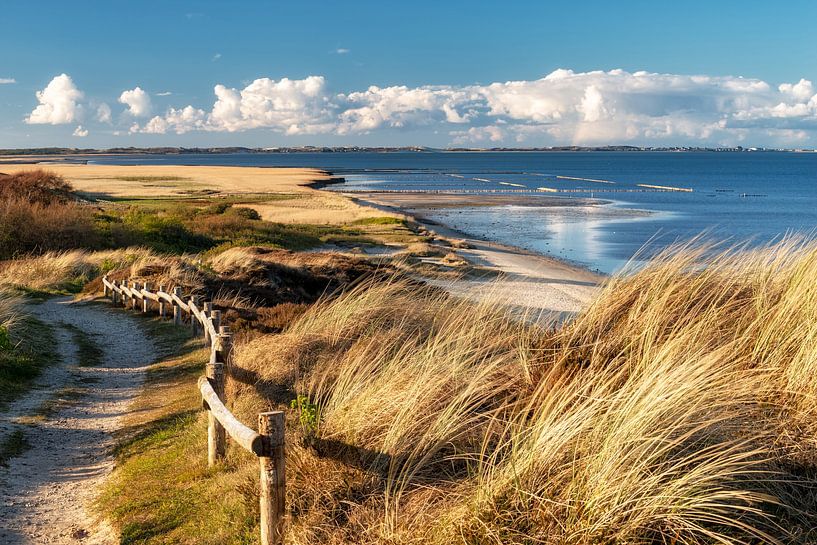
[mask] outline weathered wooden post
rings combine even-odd
[[[175,325],[181,325],[182,321],[181,310],[177,301],[174,299],[173,306],[173,317]],[[182,297],[182,287],[175,287],[173,291],[173,295],[179,299],[183,298]]]
[[[103,278],[103,297],[107,298],[108,296],[108,292],[109,290],[107,284],[104,282],[107,280],[104,276]]]
[[[128,297],[127,298],[125,293],[123,293],[122,296],[122,301],[121,301],[123,308],[127,309],[130,304],[130,301]],[[129,280],[123,280],[121,284],[122,288],[126,288],[130,285],[131,281]]]
[[[208,466],[211,467],[224,460],[226,453],[226,432],[224,428],[214,415],[212,411],[208,411]],[[225,389],[225,383],[224,364],[214,360],[215,353],[211,351],[211,361],[206,367],[206,375],[215,393],[222,402],[224,401]]]
[[[217,338],[214,342],[215,351],[218,355],[218,360],[226,365],[230,365],[228,360],[232,347],[232,336],[228,326],[219,326],[219,333]]]
[[[213,309],[210,313],[210,318],[215,331],[220,332],[221,322],[221,311]],[[224,361],[226,364],[226,360],[221,360]],[[227,333],[229,334],[229,330]]]
[[[200,325],[196,316],[193,311],[193,307],[197,308],[200,312],[200,296],[191,295],[189,299],[188,304],[191,310],[190,313],[190,318],[192,333],[194,337],[198,335],[199,325]]]
[[[284,411],[259,413],[258,422],[258,429],[263,441],[263,456],[259,456],[260,466],[260,529],[262,545],[283,545],[283,539],[286,508],[285,483],[285,447],[284,443],[285,425]]]
[[[213,304],[210,300],[203,303],[203,314],[206,320],[211,316]],[[215,341],[215,339],[211,339],[209,328],[204,327],[204,338],[207,344],[212,345]]]
[[[115,280],[111,282],[114,289],[111,290],[112,302],[113,305],[116,305],[118,302],[118,293],[116,289],[118,285],[117,280],[116,282]]]
[[[164,300],[160,295],[158,304],[158,308],[160,319],[164,320],[165,316],[165,304]],[[159,285],[158,293],[160,294],[165,292],[165,285]]]
[[[142,306],[142,312],[146,314],[149,310],[150,303],[150,298],[146,296],[144,292],[150,292],[150,283],[146,282],[143,285],[144,293],[143,291]]]
[[[139,288],[139,283],[135,281],[131,283],[132,296],[131,294],[131,308],[132,310],[136,310],[137,304],[137,298],[135,294],[136,290],[137,292]]]

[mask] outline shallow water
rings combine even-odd
[[[402,189],[470,191],[550,188],[566,199],[592,197],[613,203],[602,207],[481,207],[434,213],[434,217],[469,233],[568,259],[607,273],[618,269],[647,243],[652,251],[706,232],[710,237],[738,242],[750,239],[756,244],[770,242],[790,232],[811,233],[817,226],[817,153],[740,152],[551,152],[403,153],[332,153],[127,156],[100,159],[95,162],[111,164],[179,164],[269,166],[311,166],[328,169],[348,180],[340,189]],[[668,186],[693,189],[689,192],[656,192],[637,184]],[[650,211],[649,218],[626,210]]]

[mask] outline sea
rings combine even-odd
[[[811,237],[817,227],[817,153],[775,152],[635,152],[577,151],[571,152],[386,152],[183,154],[171,155],[125,155],[94,158],[91,162],[103,164],[146,164],[314,167],[329,170],[346,181],[327,190],[356,191],[451,191],[481,195],[503,193],[518,195],[521,205],[429,210],[425,217],[476,237],[512,245],[555,257],[604,273],[614,273],[674,244],[700,237],[727,245],[764,245],[796,233]],[[564,199],[565,206],[535,206],[542,195]]]

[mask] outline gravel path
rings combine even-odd
[[[88,506],[94,500],[98,486],[113,467],[111,433],[119,428],[131,402],[138,393],[143,380],[145,367],[154,361],[156,356],[151,344],[133,318],[126,313],[97,305],[72,303],[70,299],[61,298],[30,306],[29,312],[39,319],[55,326],[62,362],[48,368],[41,376],[35,389],[0,413],[0,438],[21,429],[31,448],[9,461],[8,467],[0,469],[0,542],[4,545],[29,544],[112,544],[119,543],[112,530],[89,514]],[[81,367],[72,334],[62,323],[71,323],[89,335],[104,350],[104,364],[93,367]],[[43,406],[50,406],[51,410],[43,414]]]

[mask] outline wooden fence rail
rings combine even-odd
[[[260,541],[262,545],[282,545],[285,515],[285,416],[283,411],[264,412],[258,415],[257,432],[241,422],[225,406],[225,373],[231,357],[232,337],[228,327],[221,325],[221,312],[209,301],[202,302],[194,296],[185,299],[182,288],[176,287],[167,292],[164,286],[159,286],[157,291],[153,291],[148,283],[117,281],[103,277],[103,290],[105,297],[110,297],[113,304],[147,313],[154,309],[163,320],[169,304],[173,309],[172,318],[176,325],[189,325],[194,334],[201,334],[210,348],[210,356],[204,376],[199,378],[198,385],[204,407],[208,412],[208,465],[213,466],[223,461],[226,455],[227,435],[235,443],[258,457],[260,470]]]

